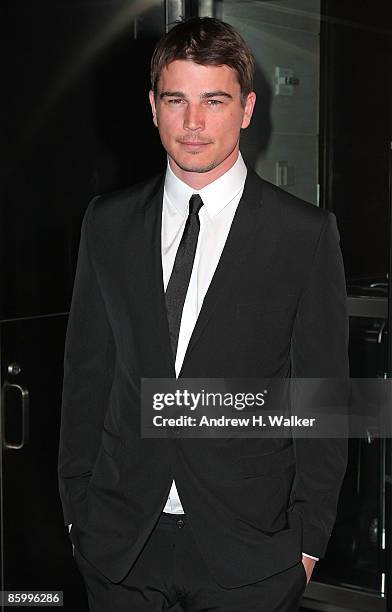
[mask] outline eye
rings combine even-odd
[[[181,104],[184,100],[180,98],[175,98],[171,99],[168,99],[168,103],[172,105],[177,105]]]
[[[207,105],[212,106],[217,106],[221,104],[222,102],[220,100],[210,99],[211,100],[207,100]]]

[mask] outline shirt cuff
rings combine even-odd
[[[318,559],[320,558],[304,553],[305,552],[301,553],[304,554],[302,555],[310,558],[316,561],[320,560]]]
[[[71,523],[67,525],[69,533],[70,533],[72,527],[72,523]]]

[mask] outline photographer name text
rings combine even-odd
[[[315,418],[304,418],[293,415],[288,417],[283,415],[260,415],[251,417],[227,417],[223,416],[217,417],[213,417],[203,416],[199,418],[181,415],[175,418],[165,417],[161,415],[155,415],[152,420],[154,427],[234,427],[238,428],[245,427],[262,427],[266,426],[275,427],[313,427],[316,420]]]

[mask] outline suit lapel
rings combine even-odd
[[[248,172],[243,193],[235,214],[222,254],[204,299],[197,321],[190,339],[179,376],[181,376],[187,359],[202,335],[206,325],[220,302],[228,298],[232,287],[235,281],[235,276],[241,263],[245,258],[259,229],[261,215],[256,213],[260,210],[262,195],[262,182],[255,172],[248,168]]]
[[[144,210],[144,223],[145,237],[147,244],[147,252],[152,254],[147,262],[143,262],[143,267],[146,263],[146,268],[143,272],[150,280],[150,286],[153,303],[150,305],[146,305],[147,309],[150,306],[155,307],[155,313],[158,337],[162,339],[163,347],[175,377],[175,366],[170,341],[165,299],[162,266],[161,243],[162,214],[164,183],[164,175],[157,184],[153,192],[147,200]]]

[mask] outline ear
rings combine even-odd
[[[153,122],[156,127],[158,127],[157,117],[155,101],[154,93],[151,89],[149,92],[149,99],[152,111],[153,118]]]
[[[253,112],[256,101],[256,93],[254,92],[250,92],[247,96],[245,103],[244,109],[244,113],[241,128],[245,129],[249,126]]]

